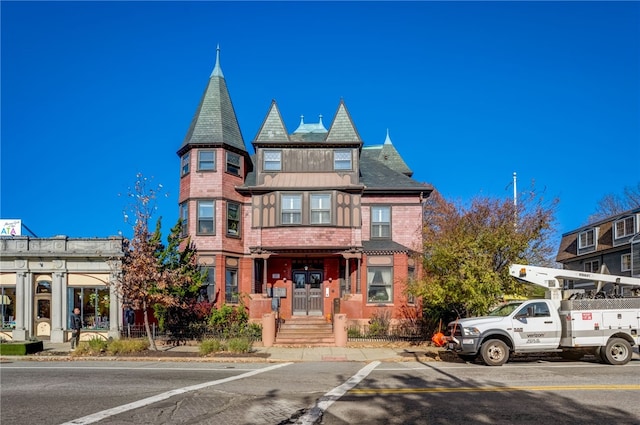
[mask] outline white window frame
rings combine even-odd
[[[281,197],[281,224],[286,225],[297,225],[302,224],[302,194],[282,194]]]
[[[331,194],[310,194],[310,224],[331,224]]]
[[[595,228],[591,228],[593,229],[589,229],[582,232],[578,235],[578,245],[579,249],[583,249],[593,247],[596,245],[597,235],[597,229]],[[590,244],[588,241],[588,235],[591,234],[592,236],[592,241]],[[585,240],[583,242],[583,235]]]
[[[334,170],[339,171],[350,171],[353,169],[352,160],[352,151],[345,149],[335,149],[334,152]]]
[[[621,254],[621,271],[631,271],[632,269],[632,258],[631,253]]]
[[[216,171],[216,152],[213,150],[199,150],[198,153],[198,171]],[[209,159],[203,159],[203,154],[211,154],[213,158]]]
[[[197,235],[215,235],[215,200],[197,200]],[[210,210],[210,215],[204,213],[208,210]],[[205,203],[211,205],[204,205]],[[203,210],[204,207],[207,210]]]
[[[635,233],[636,223],[636,216],[629,216],[614,222],[614,229],[615,239],[619,239],[627,237],[632,235]],[[620,233],[619,231],[619,224],[622,228]]]
[[[181,236],[185,237],[188,233],[189,210],[188,206],[188,202],[184,202],[179,205],[180,211],[180,218],[182,221],[182,232]]]
[[[281,171],[282,167],[282,151],[276,150],[265,150],[263,153],[263,170],[271,172],[274,171]]]
[[[391,239],[391,219],[392,211],[391,206],[387,205],[376,205],[370,207],[371,215],[371,220],[370,218],[371,226],[371,238],[380,239]],[[387,211],[388,219],[385,221],[384,212]],[[384,229],[387,229],[387,234],[385,234]]]

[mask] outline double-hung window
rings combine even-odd
[[[586,272],[595,273],[599,273],[600,265],[599,260],[593,260],[591,261],[585,261],[584,264],[584,271]]]
[[[231,202],[227,202],[227,235],[232,236],[240,236],[240,204]]]
[[[185,237],[188,233],[188,202],[184,202],[180,204],[180,216],[182,227],[181,236]]]
[[[210,235],[215,234],[214,221],[214,210],[215,202],[212,200],[198,200],[198,215],[197,219],[198,227],[198,234],[206,235]]]
[[[311,224],[330,224],[331,220],[331,196],[328,194],[312,194],[310,198],[311,200]]]
[[[579,234],[579,248],[581,249],[591,247],[595,245],[595,229],[589,229]]]
[[[215,171],[215,151],[211,150],[202,150],[198,152],[198,171]]]
[[[623,238],[631,235],[635,233],[635,216],[630,216],[615,222],[615,239]]]
[[[183,176],[189,173],[190,169],[190,153],[187,153],[182,156],[181,161],[181,176]]]
[[[276,151],[268,150],[264,152],[264,171],[281,171],[281,151]]]
[[[630,271],[631,269],[631,254],[629,253],[627,254],[623,254],[621,257],[621,271]]]
[[[238,288],[238,269],[236,268],[227,267],[225,274],[225,301],[228,303],[238,303],[239,299]]]
[[[298,194],[299,195],[282,195],[281,202],[281,218],[282,224],[301,224],[302,212],[302,196]]]
[[[390,234],[391,220],[391,206],[371,206],[371,238],[389,238],[391,233]]]
[[[230,153],[232,152],[227,152],[226,155],[226,171],[231,174],[233,174],[239,176],[240,174],[240,156],[236,154]]]
[[[352,155],[351,150],[339,149],[341,150],[334,150],[334,170],[345,170],[347,171],[352,170]]]

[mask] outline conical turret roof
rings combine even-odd
[[[218,45],[215,65],[206,88],[192,120],[188,131],[179,151],[184,151],[188,146],[199,145],[220,145],[225,144],[247,153],[246,148],[220,65],[220,49]]]

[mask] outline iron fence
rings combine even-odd
[[[395,325],[390,325],[386,327],[382,327],[374,324],[356,325],[348,325],[347,331],[348,341],[360,341],[364,342],[371,341],[426,341],[430,339],[430,333],[428,327],[424,325],[409,325],[405,324]]]
[[[155,324],[150,324],[150,331],[153,340],[160,341],[164,341],[168,343],[177,343],[189,341],[201,341],[205,339],[227,339],[240,336],[248,338],[253,342],[259,340],[261,336],[254,332],[238,332],[234,330],[225,329],[217,331],[208,327],[199,325],[190,325],[170,330],[162,330]],[[144,325],[129,325],[120,329],[120,337],[124,339],[147,338],[147,333]]]

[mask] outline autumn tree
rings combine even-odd
[[[158,304],[168,308],[181,306],[180,291],[175,288],[192,285],[190,269],[194,260],[188,254],[188,260],[183,256],[176,254],[163,254],[164,248],[161,241],[161,217],[157,222],[155,231],[151,232],[149,228],[149,221],[152,217],[156,209],[156,198],[162,189],[161,184],[153,188],[151,179],[146,178],[142,174],[138,174],[135,186],[129,190],[128,197],[132,202],[129,208],[131,215],[125,214],[126,221],[133,220],[133,238],[124,240],[125,252],[122,262],[122,273],[118,283],[118,290],[125,302],[132,304],[133,308],[142,311],[145,329],[148,337],[151,349],[156,350],[157,348],[152,337],[149,320],[149,310]],[[189,264],[183,266],[180,262],[184,260]]]
[[[554,251],[551,241],[556,201],[546,202],[532,191],[521,197],[519,205],[515,206],[512,200],[477,196],[466,206],[446,200],[435,190],[425,202],[423,234],[424,250],[424,278],[410,285],[410,292],[422,297],[425,313],[432,315],[433,311],[443,314],[453,312],[458,315],[473,315],[484,314],[505,294],[522,294],[525,288],[510,276],[508,268],[512,263],[548,264]]]
[[[628,186],[624,187],[622,194],[617,194],[609,193],[602,197],[598,202],[595,212],[588,217],[588,223],[593,223],[597,221],[605,219],[611,216],[619,214],[634,208],[640,207],[640,182],[638,182],[636,186]]]

